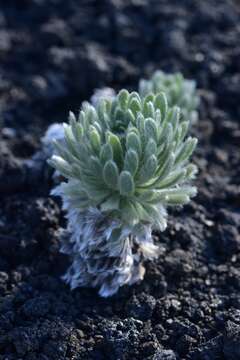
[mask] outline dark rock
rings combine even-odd
[[[5,293],[7,290],[7,285],[8,281],[9,277],[8,279],[8,274],[5,272],[0,271],[0,295]]]
[[[109,359],[113,359],[118,358],[122,356],[123,358],[127,356],[127,353],[134,353],[134,349],[138,348],[139,340],[140,330],[142,326],[141,322],[137,320],[129,318],[123,321],[112,322],[106,321],[102,323],[105,342],[108,349],[108,353]]]
[[[20,160],[14,157],[10,150],[6,146],[4,142],[0,142],[0,193],[3,194],[16,191],[22,189],[23,187],[26,175],[25,170]]]
[[[17,253],[20,247],[20,239],[15,237],[4,235],[0,235],[0,251],[3,256],[9,259],[13,260]]]
[[[239,252],[240,248],[240,235],[237,229],[237,228],[232,225],[219,225],[218,228],[218,235],[217,233],[215,239],[217,250],[217,251],[223,255],[228,256],[230,256]]]
[[[156,304],[156,300],[153,296],[144,294],[140,294],[139,296],[135,296],[135,295],[127,302],[126,307],[126,311],[128,315],[128,316],[136,318],[140,320],[144,320],[145,321],[151,318],[153,312]]]
[[[48,312],[50,308],[50,303],[48,299],[43,297],[36,297],[38,298],[31,299],[26,302],[25,303],[22,308],[22,310],[24,314],[26,317],[31,319],[32,318],[44,317]]]
[[[190,352],[190,359],[197,360],[206,360],[211,359],[216,360],[221,359],[222,355],[223,339],[221,335],[199,346],[197,349]]]
[[[157,351],[153,357],[152,360],[177,360],[178,358],[176,354],[171,350],[165,350],[161,349]]]
[[[240,325],[237,325],[232,322],[229,321],[226,326],[226,333],[223,339],[223,351],[224,355],[227,360],[234,360],[240,358]]]

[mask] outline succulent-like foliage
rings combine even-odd
[[[196,173],[196,166],[188,162],[197,142],[196,138],[186,137],[190,120],[180,120],[180,109],[176,107],[169,107],[165,93],[150,94],[141,98],[138,93],[123,90],[113,99],[102,99],[96,108],[85,102],[77,120],[70,112],[70,124],[64,124],[65,137],[63,142],[54,141],[57,154],[48,162],[68,180],[58,186],[52,193],[62,196],[64,209],[67,211],[68,225],[67,233],[63,237],[62,251],[71,255],[72,264],[64,278],[74,288],[78,286],[91,286],[100,288],[100,295],[107,296],[114,294],[121,285],[133,283],[142,278],[144,274],[143,259],[152,259],[158,255],[158,248],[153,242],[151,232],[153,228],[163,231],[166,227],[166,206],[171,205],[184,205],[196,194],[196,188],[189,183]]]
[[[199,97],[196,90],[196,82],[193,80],[189,80],[185,79],[181,73],[167,74],[162,71],[158,70],[152,76],[149,80],[141,79],[139,83],[139,93],[141,97],[144,97],[151,93],[156,94],[160,92],[165,92],[170,107],[176,105],[181,108],[182,118],[184,120],[188,120],[193,123],[197,121],[198,117],[198,113],[196,110],[199,104]]]

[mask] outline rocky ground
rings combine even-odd
[[[1,2],[0,9],[0,208],[0,360],[143,360],[240,360],[240,190],[239,186],[240,168],[240,61],[240,3],[228,0],[128,0],[10,0]],[[159,68],[168,72],[181,71],[187,77],[196,79],[201,95],[200,119],[193,129],[194,134],[200,139],[194,160],[199,167],[198,185],[199,195],[183,210],[170,211],[168,231],[154,235],[162,248],[162,255],[157,262],[147,264],[145,280],[137,286],[123,288],[112,299],[100,299],[94,290],[78,289],[72,292],[59,278],[68,266],[68,259],[59,253],[58,230],[65,223],[59,202],[48,195],[53,182],[47,168],[31,170],[31,158],[41,148],[40,139],[49,123],[66,120],[68,109],[78,110],[82,100],[88,99],[94,88],[105,86],[135,88],[140,77],[147,76]]]

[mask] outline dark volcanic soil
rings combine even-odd
[[[164,0],[7,0],[0,2],[0,104],[1,117],[0,168],[0,360],[80,360],[84,359],[107,360],[127,359],[170,360],[182,359],[195,360],[240,360],[240,193],[239,188],[240,166],[240,61],[240,3],[224,0]],[[139,77],[146,76],[158,68],[171,72],[178,70],[188,77],[196,79],[201,90],[200,120],[193,130],[200,142],[194,158],[200,169],[198,180],[199,194],[190,205],[170,213],[168,231],[155,235],[162,245],[162,255],[157,262],[148,264],[145,280],[138,286],[123,288],[113,299],[100,299],[94,290],[80,289],[71,292],[59,278],[68,265],[68,259],[58,253],[59,246],[57,232],[64,222],[59,203],[48,195],[52,185],[49,174],[40,170],[30,174],[25,162],[39,149],[40,139],[50,122],[66,120],[68,109],[77,110],[82,100],[88,99],[94,88],[106,85],[119,89],[124,86],[130,89],[136,87]]]

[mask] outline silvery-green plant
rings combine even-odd
[[[185,79],[181,73],[168,74],[157,69],[149,80],[141,79],[139,83],[139,88],[138,90],[141,97],[144,97],[151,93],[157,94],[162,91],[166,94],[169,106],[178,106],[181,108],[182,118],[184,120],[188,120],[192,123],[196,122],[198,118],[198,113],[196,110],[199,104],[199,97],[196,90],[196,82],[192,80]]]
[[[190,184],[196,173],[196,166],[188,162],[197,142],[195,138],[187,137],[189,119],[181,120],[181,110],[177,106],[169,107],[165,93],[149,94],[145,97],[140,97],[138,93],[123,90],[113,99],[102,99],[96,108],[88,103],[84,103],[78,117],[70,113],[69,124],[64,124],[64,141],[53,141],[57,155],[53,155],[49,163],[67,179],[53,190],[53,194],[61,196],[68,220],[68,226],[62,237],[62,252],[70,255],[72,263],[64,278],[71,288],[82,286],[98,287],[101,296],[109,296],[116,293],[120,286],[138,281],[144,277],[144,260],[156,258],[160,252],[151,235],[153,229],[164,230],[167,225],[167,206],[184,205],[196,194],[196,188]]]
[[[157,70],[149,80],[141,79],[139,83],[138,90],[141,97],[143,98],[152,93],[156,94],[163,91],[167,97],[168,104],[172,107],[178,105],[181,109],[181,116],[180,121],[184,120],[188,120],[192,123],[196,122],[198,115],[197,108],[199,104],[199,97],[197,93],[195,81],[185,79],[182,74],[178,73],[169,74],[162,72],[164,71]],[[59,139],[64,137],[64,132],[62,124],[56,123],[50,125],[42,139],[44,150],[49,153],[52,152],[52,139]],[[116,96],[116,92],[111,87],[104,87],[99,89],[95,89],[93,94],[90,99],[91,104],[96,108],[102,99],[108,99],[113,100]]]

